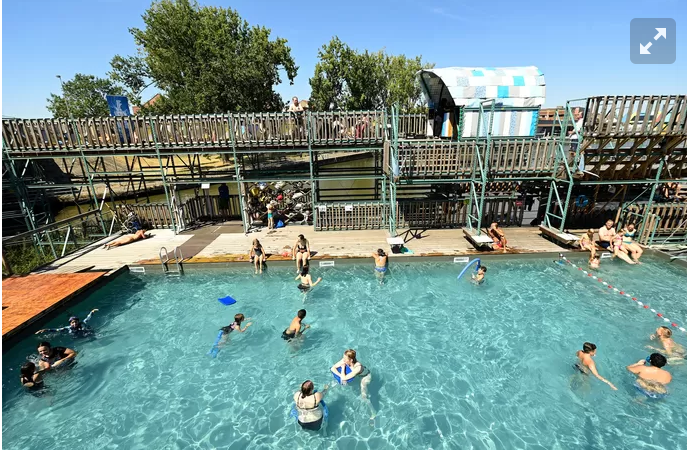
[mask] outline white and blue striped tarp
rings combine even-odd
[[[523,67],[496,68],[490,67],[457,67],[420,70],[417,75],[425,96],[430,104],[439,105],[442,98],[451,97],[456,106],[470,106],[478,104],[480,100],[503,99],[503,104],[509,106],[542,106],[545,99],[545,79],[543,73],[535,66]]]

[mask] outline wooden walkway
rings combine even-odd
[[[184,262],[191,263],[248,261],[248,253],[253,239],[259,239],[268,254],[268,260],[291,259],[290,250],[300,233],[310,240],[311,251],[315,253],[312,259],[345,258],[360,258],[371,257],[372,252],[380,248],[384,249],[392,258],[400,256],[451,256],[480,254],[485,253],[476,251],[464,237],[461,229],[428,230],[422,233],[422,239],[409,238],[405,245],[413,253],[392,254],[386,240],[387,232],[383,230],[366,231],[314,232],[309,228],[295,226],[271,231],[264,230],[246,235],[241,233],[229,234],[221,234],[195,256]],[[508,253],[514,254],[564,251],[561,247],[541,237],[537,228],[505,228],[505,232],[512,248]],[[155,259],[142,263],[155,263]]]
[[[95,272],[64,274],[32,274],[28,276],[8,278],[2,281],[2,329],[3,341],[13,336],[47,314],[63,305],[75,296],[96,283],[106,272]]]

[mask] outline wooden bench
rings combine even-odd
[[[478,235],[474,233],[470,230],[466,228],[463,228],[463,232],[468,241],[478,250],[486,249],[493,250],[493,239],[485,233]]]
[[[577,236],[569,233],[561,232],[555,229],[550,228],[540,224],[539,228],[540,232],[544,235],[561,244],[568,246],[577,246],[580,238]]]

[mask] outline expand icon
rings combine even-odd
[[[670,18],[636,18],[631,21],[630,28],[630,54],[631,62],[635,64],[671,64],[675,62],[676,58],[676,23],[674,19]]]

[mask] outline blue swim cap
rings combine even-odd
[[[74,316],[71,316],[68,321],[69,322],[75,321],[79,321],[78,317]]]
[[[651,365],[650,361],[651,355],[650,355],[646,357],[645,362],[647,364]]]

